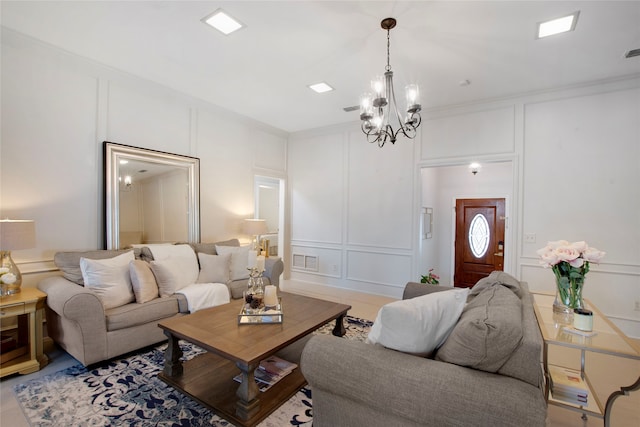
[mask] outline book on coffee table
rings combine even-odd
[[[286,375],[295,369],[298,365],[294,363],[285,360],[276,356],[270,356],[260,362],[259,369],[267,372],[273,375],[279,376],[281,377]]]
[[[255,381],[262,393],[267,390],[293,371],[299,365],[287,361],[276,356],[271,356],[261,361],[259,367],[254,372]],[[242,379],[242,374],[239,374],[234,377],[234,381],[241,383]]]

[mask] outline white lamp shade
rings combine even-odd
[[[35,235],[35,222],[32,220],[12,220],[7,219],[3,220],[0,220],[0,249],[8,251],[34,248],[36,244]]]
[[[244,225],[243,230],[244,228],[244,233],[250,235],[254,236],[259,235],[266,234],[268,230],[267,229],[266,220],[262,219],[245,219]]]

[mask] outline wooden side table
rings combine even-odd
[[[43,312],[46,298],[46,294],[35,288],[23,288],[18,294],[0,297],[0,319],[5,319],[17,316],[18,329],[15,348],[8,349],[0,354],[0,378],[15,373],[26,374],[34,372],[47,365],[48,359],[43,350]]]

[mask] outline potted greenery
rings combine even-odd
[[[421,283],[431,284],[435,285],[439,284],[439,280],[440,278],[437,274],[433,273],[433,268],[429,270],[427,275],[422,275],[421,278]]]

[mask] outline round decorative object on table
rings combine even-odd
[[[593,311],[582,308],[578,308],[574,310],[574,315],[573,324],[574,328],[583,331],[589,332],[593,330]]]

